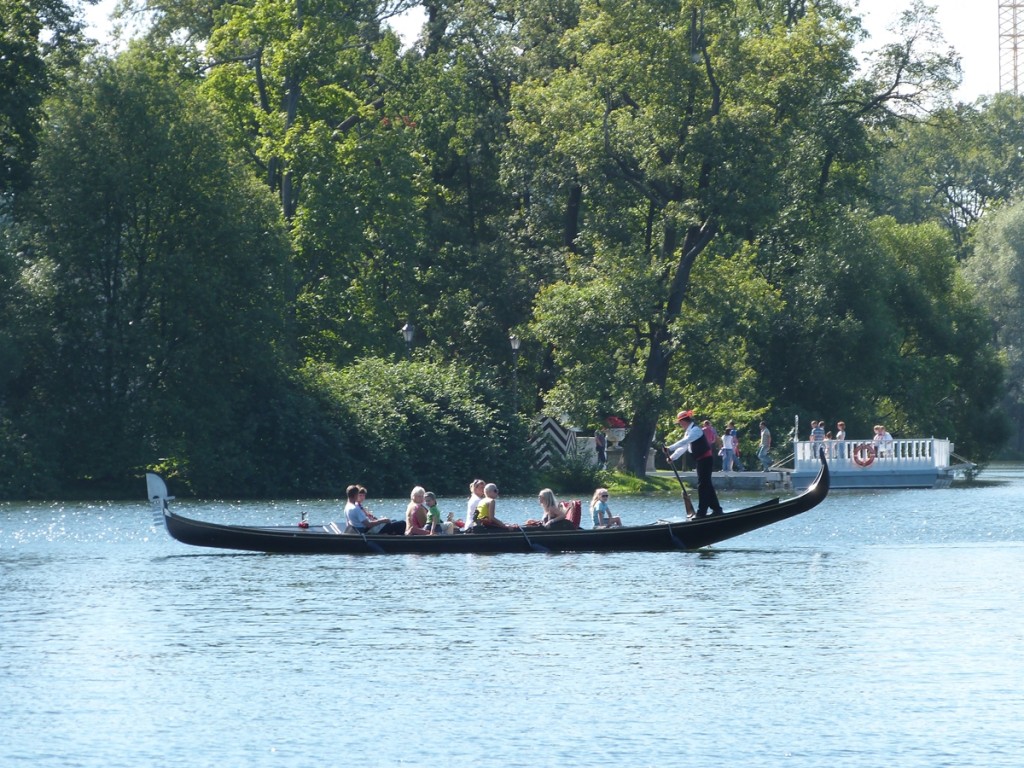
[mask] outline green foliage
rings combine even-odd
[[[742,245],[737,253],[700,262],[693,270],[695,300],[685,305],[673,331],[681,343],[680,366],[670,377],[667,390],[671,402],[693,408],[720,426],[732,418],[740,427],[756,425],[773,404],[763,400],[763,393],[771,390],[766,385],[765,349],[769,346],[787,309],[780,290],[772,286],[757,269],[754,248]],[[666,429],[674,429],[673,408],[662,423]],[[717,255],[722,249],[723,243],[713,249]]]
[[[33,375],[24,382],[34,393],[20,405],[57,453],[64,477],[98,483],[167,453],[190,456],[195,473],[221,468],[231,486],[249,474],[248,414],[259,407],[250,397],[260,380],[281,370],[275,346],[282,332],[284,270],[287,247],[270,199],[230,158],[207,111],[175,73],[173,64],[139,49],[113,62],[99,61],[89,76],[50,105],[51,126],[41,145],[31,226],[35,245],[21,272],[21,284],[39,332]]]
[[[43,117],[43,101],[60,78],[65,68],[76,64],[83,49],[80,24],[76,19],[74,6],[59,0],[0,0],[0,91],[3,95],[0,105],[0,200],[10,192],[24,191],[29,181],[29,168],[36,155],[39,132]]]
[[[307,388],[316,394],[331,422],[349,433],[352,458],[345,483],[373,484],[378,495],[401,496],[417,483],[448,494],[462,491],[470,479],[485,475],[511,489],[521,486],[529,475],[530,451],[523,426],[505,409],[494,404],[502,396],[485,378],[467,378],[465,369],[457,365],[426,361],[396,362],[378,358],[365,358],[341,370],[309,363],[302,372]]]
[[[1024,330],[1024,204],[1017,202],[989,213],[978,225],[974,239],[974,254],[966,261],[964,271],[967,279],[977,293],[979,303],[993,323],[993,336],[982,335],[982,339],[992,339],[1006,368],[1007,389],[1003,398],[1004,408],[1013,418],[1013,449],[1018,452],[1024,451]]]
[[[541,473],[540,481],[544,486],[556,489],[562,494],[591,494],[595,488],[605,485],[610,473],[594,464],[592,456],[583,452],[570,452],[563,456],[555,455],[549,465]]]
[[[197,494],[336,495],[353,479],[399,496],[414,482],[461,493],[468,478],[501,472],[503,488],[535,487],[524,426],[537,410],[592,426],[614,413],[632,423],[624,446],[631,471],[642,474],[647,446],[673,434],[670,416],[684,404],[753,438],[757,419],[845,418],[853,435],[883,420],[897,433],[947,435],[976,460],[1001,440],[1002,364],[1016,381],[1014,226],[991,211],[1020,188],[1020,98],[1004,94],[971,106],[943,106],[958,67],[922,2],[908,8],[898,40],[857,63],[853,54],[861,29],[844,4],[553,0],[438,0],[418,46],[405,52],[381,21],[407,2],[136,2],[156,19],[149,36],[113,61],[95,59],[43,111],[41,102],[73,55],[74,24],[60,0],[0,1],[4,93],[14,96],[1,106],[0,247],[0,494],[101,492],[148,466],[161,466]],[[569,459],[548,482],[585,491],[615,481]],[[416,325],[414,362],[409,362],[398,327]],[[507,343],[512,331],[525,340],[516,356]],[[1008,403],[1024,416],[1016,388]],[[33,179],[24,173],[39,148]]]
[[[1008,435],[1004,414],[999,412],[997,393],[1002,385],[1004,371],[992,344],[990,326],[973,299],[956,261],[953,242],[937,223],[900,227],[891,220],[881,219],[874,223],[875,236],[894,263],[895,284],[892,302],[900,310],[897,316],[898,363],[887,386],[887,398],[898,404],[892,419],[882,410],[883,420],[903,434],[928,435],[948,435],[957,445],[958,452],[984,462]]]
[[[607,342],[615,360],[600,389],[618,399],[634,425],[633,438],[625,443],[630,471],[642,473],[646,448],[671,397],[690,390],[706,398],[705,385],[680,357],[686,335],[701,331],[684,312],[688,305],[709,312],[700,295],[692,298],[694,271],[700,257],[729,256],[739,247],[712,248],[716,238],[755,242],[758,232],[787,211],[833,192],[831,179],[866,153],[866,122],[889,98],[866,95],[866,85],[854,82],[850,17],[837,6],[811,10],[775,7],[682,5],[680,13],[667,13],[662,2],[638,3],[582,3],[579,24],[562,38],[568,64],[547,75],[527,79],[513,91],[513,137],[508,160],[538,198],[560,200],[575,187],[582,197],[574,223],[580,230],[567,244],[615,283],[616,291],[635,283],[641,299],[631,304]],[[601,394],[576,395],[594,355],[587,336],[555,351],[556,360],[571,358],[569,385],[562,376],[549,401],[581,411],[601,407]],[[545,301],[566,305],[557,294],[542,293],[535,307],[545,339],[556,324],[545,319]],[[746,351],[740,348],[737,383],[748,397],[755,377],[745,374]],[[582,281],[596,285],[586,265],[568,279],[570,294]],[[669,385],[682,375],[688,382]]]
[[[376,2],[315,3],[298,5],[277,0],[260,0],[256,3],[224,6],[210,37],[207,53],[213,62],[201,88],[232,136],[233,144],[250,156],[252,168],[277,195],[290,230],[294,256],[288,299],[294,306],[296,360],[308,357],[343,365],[372,350],[401,349],[397,328],[419,308],[408,301],[415,292],[421,255],[420,218],[426,181],[417,147],[417,122],[398,99],[383,91],[397,71],[398,39],[382,30]]]
[[[390,105],[415,119],[416,152],[423,164],[422,239],[417,244],[416,299],[408,303],[423,334],[449,359],[490,366],[508,361],[507,339],[511,329],[525,322],[543,257],[515,219],[519,201],[502,183],[502,150],[509,143],[509,90],[538,56],[531,33],[551,22],[572,2],[549,4],[538,10],[532,2],[468,2],[433,4],[432,18],[421,50],[408,53],[400,68],[387,69]],[[554,39],[548,36],[543,43],[549,51]]]
[[[615,471],[607,473],[602,479],[602,485],[610,490],[614,495],[627,495],[636,496],[640,495],[659,496],[667,495],[681,496],[679,484],[675,478],[657,475],[649,475],[645,477],[638,477],[633,474]],[[690,492],[694,492],[693,487],[687,487]]]
[[[1011,201],[1020,195],[1024,171],[1024,157],[1019,150],[1024,142],[1024,98],[1016,94],[1000,93],[972,105],[959,104],[954,107],[938,110],[926,121],[901,125],[899,131],[885,132],[883,149],[873,163],[871,177],[877,210],[904,223],[911,223],[929,220],[941,222],[955,239],[960,260],[970,255],[970,230],[988,210]]]

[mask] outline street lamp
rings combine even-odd
[[[512,373],[513,395],[513,412],[517,414],[518,408],[518,384],[517,363],[521,341],[521,339],[514,333],[510,335],[509,340],[513,355],[513,369]]]
[[[403,336],[410,356],[411,354],[412,345],[415,332],[415,326],[411,323],[407,323],[400,329]]]

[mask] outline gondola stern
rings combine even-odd
[[[166,483],[160,475],[147,471],[146,476],[148,498],[151,506],[152,522],[155,527],[163,527],[170,533],[166,526],[166,513],[169,507],[169,501],[175,498],[168,495]]]
[[[819,452],[819,457],[821,464],[818,475],[815,479],[808,487],[804,494],[818,498],[818,503],[828,495],[830,488],[830,472],[825,450],[822,448]]]

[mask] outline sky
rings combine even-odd
[[[991,95],[999,91],[998,18],[999,0],[925,0],[936,9],[936,16],[947,44],[952,46],[960,54],[963,78],[961,87],[956,94],[957,100],[971,103],[981,96]],[[854,6],[864,20],[864,25],[873,37],[866,46],[870,48],[892,38],[886,31],[910,4],[910,0],[859,0]]]
[[[999,88],[998,23],[998,8],[1000,0],[925,0],[937,9],[937,18],[947,43],[955,48],[962,58],[963,82],[955,97],[960,101],[972,102],[981,96],[994,94]],[[864,19],[864,25],[872,36],[864,48],[868,50],[892,38],[886,32],[903,10],[910,5],[910,0],[849,0]],[[115,0],[100,0],[98,5],[88,9],[86,15],[95,36],[103,39],[109,26],[107,20]],[[395,28],[408,43],[415,38],[422,15],[418,13]]]

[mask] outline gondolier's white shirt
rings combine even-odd
[[[705,435],[701,427],[692,422],[680,440],[668,446],[668,450],[672,451],[671,458],[674,461],[684,454],[691,451],[691,443]]]

